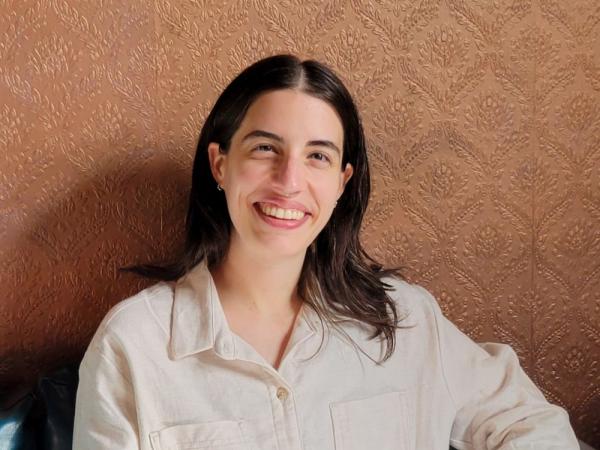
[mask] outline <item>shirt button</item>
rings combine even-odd
[[[279,400],[284,401],[286,400],[288,396],[288,392],[285,388],[281,387],[280,386],[277,390],[276,395]]]

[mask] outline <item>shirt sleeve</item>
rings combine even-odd
[[[109,339],[95,336],[86,353],[80,366],[79,373],[80,380],[77,393],[74,425],[73,450],[135,449],[139,448],[136,411],[133,387],[122,355],[118,350],[118,345],[110,344]]]
[[[578,450],[579,446],[565,410],[547,402],[543,395],[521,368],[516,354],[508,345],[496,344],[477,344],[464,334],[443,315],[435,299],[423,287],[418,287],[430,299],[434,312],[441,360],[448,391],[455,404],[456,414],[451,434],[451,445],[460,450]]]

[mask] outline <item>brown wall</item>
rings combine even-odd
[[[506,341],[517,350],[525,369],[551,400],[567,408],[581,438],[600,446],[600,41],[600,8],[597,0],[487,0],[271,1],[163,0],[148,1],[0,0],[0,287],[0,384],[28,381],[42,371],[80,356],[97,324],[110,306],[148,283],[116,273],[117,266],[168,257],[180,243],[194,145],[202,122],[219,91],[236,72],[261,56],[283,51],[320,59],[337,69],[358,99],[368,136],[375,190],[363,235],[374,255],[388,263],[405,265],[408,278],[433,290],[449,317],[476,340]]]

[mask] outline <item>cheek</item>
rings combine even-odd
[[[265,177],[267,172],[265,167],[254,164],[250,164],[241,164],[227,174],[226,180],[231,192],[246,193],[253,191],[256,187]]]
[[[321,204],[322,208],[328,207],[333,208],[339,194],[340,179],[331,173],[331,176],[319,176],[314,178],[313,182],[314,190]]]

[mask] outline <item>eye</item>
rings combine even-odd
[[[315,152],[311,154],[310,157],[318,161],[327,162],[331,162],[330,158],[324,153],[320,152]]]
[[[260,144],[254,147],[255,152],[256,151],[261,152],[269,152],[274,151],[274,147],[272,145],[268,144]]]

